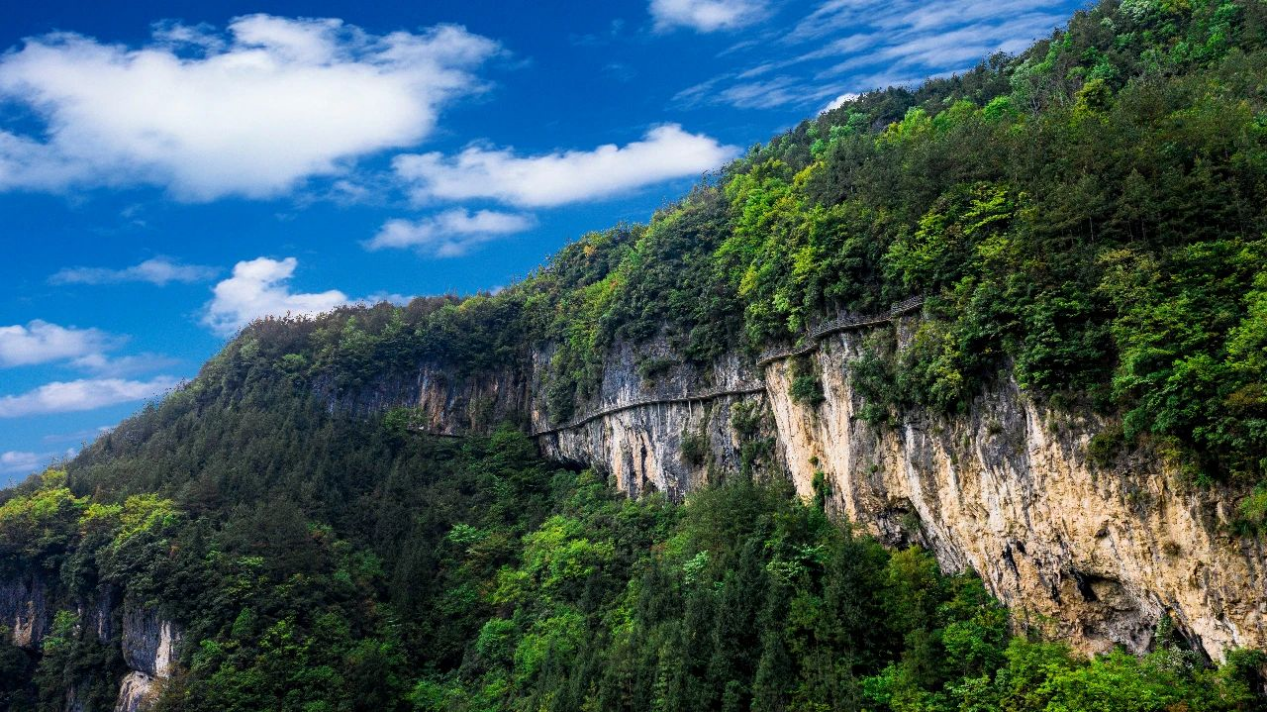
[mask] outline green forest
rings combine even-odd
[[[1140,658],[1120,651],[1089,659],[1044,636],[1044,625],[999,605],[972,574],[948,574],[922,549],[888,550],[772,478],[737,471],[683,501],[623,498],[597,475],[544,462],[519,421],[461,440],[413,434],[399,411],[359,419],[328,411],[315,385],[347,393],[433,363],[460,377],[526,369],[534,347],[555,344],[546,385],[550,419],[565,422],[596,396],[609,348],[663,336],[702,370],[721,355],[795,343],[810,325],[841,312],[874,313],[915,294],[927,299],[913,344],[901,348],[881,329],[850,368],[869,421],[892,426],[912,412],[963,413],[988,384],[1010,377],[1031,397],[1070,411],[1091,411],[1114,423],[1091,442],[1091,456],[1107,466],[1144,445],[1172,460],[1193,484],[1238,487],[1236,536],[1261,537],[1267,525],[1267,5],[1262,0],[1106,0],[1019,56],[992,56],[968,74],[863,95],[752,150],[649,220],[583,236],[522,282],[492,294],[344,308],[317,318],[262,319],[244,330],[188,385],[129,419],[68,463],[0,493],[0,580],[38,577],[64,606],[39,653],[0,646],[0,709],[62,711],[70,687],[93,709],[112,709],[126,666],[118,649],[78,623],[73,604],[110,590],[181,623],[180,674],[164,684],[157,711],[720,711],[1174,712],[1265,709],[1262,652],[1239,650],[1218,666],[1189,646],[1175,621],[1159,622],[1154,652]],[[813,403],[816,385],[809,374],[799,388]]]
[[[414,435],[390,418],[359,422],[329,418],[315,402],[296,399],[277,381],[221,391],[219,399],[243,397],[270,407],[234,408],[221,399],[192,409],[166,402],[129,422],[129,432],[154,435],[117,442],[74,464],[73,475],[52,470],[9,493],[0,511],[0,558],[5,576],[23,569],[49,578],[69,601],[112,585],[187,625],[182,673],[167,682],[155,709],[217,712],[439,710],[921,710],[1255,710],[1267,708],[1260,696],[1262,653],[1239,651],[1214,668],[1163,620],[1156,651],[1141,659],[1122,651],[1088,660],[1010,616],[971,574],[945,576],[929,553],[915,548],[893,552],[794,497],[788,487],[737,477],[675,505],[660,495],[630,501],[589,472],[563,470],[539,460],[533,444],[515,427],[460,441]],[[124,668],[120,653],[64,611],[37,658],[13,646],[0,656],[0,697],[10,710],[62,710],[69,686],[80,686],[90,709],[111,709]]]
[[[1110,0],[1072,17],[1067,28],[1016,57],[994,56],[964,75],[866,94],[752,150],[642,225],[624,225],[584,236],[526,279],[493,295],[419,299],[404,307],[345,308],[316,319],[263,321],[246,330],[235,348],[251,349],[298,381],[324,379],[350,391],[386,374],[410,372],[420,362],[439,363],[458,375],[524,367],[534,346],[555,343],[548,387],[551,418],[565,422],[595,396],[607,352],[615,343],[667,336],[682,359],[705,366],[721,354],[795,342],[811,324],[844,311],[872,314],[913,295],[928,299],[915,343],[900,350],[881,334],[853,367],[873,421],[890,424],[912,410],[961,413],[992,380],[1009,376],[1034,398],[1112,417],[1121,425],[1096,444],[1103,459],[1145,442],[1171,455],[1196,482],[1235,481],[1252,487],[1267,476],[1267,170],[1267,6],[1256,0]],[[1267,489],[1243,509],[1250,529],[1267,524]]]

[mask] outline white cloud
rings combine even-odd
[[[152,398],[176,386],[179,380],[169,376],[159,376],[147,381],[126,380],[117,378],[97,379],[83,379],[74,381],[49,383],[22,394],[0,397],[0,419],[58,413],[86,411],[117,404]]]
[[[686,27],[705,33],[739,28],[752,24],[765,16],[768,10],[766,0],[651,0],[649,8],[657,30],[664,31],[679,27]]]
[[[498,44],[453,25],[440,25],[420,33],[398,32],[377,36],[334,19],[294,19],[253,15],[234,19],[223,33],[177,25],[160,26],[149,44],[136,48],[105,44],[81,35],[62,33],[28,39],[22,48],[0,56],[0,99],[23,105],[46,122],[44,133],[25,135],[0,130],[0,189],[59,190],[80,186],[151,184],[166,187],[183,200],[204,201],[227,195],[262,197],[283,193],[307,177],[341,173],[354,158],[390,148],[415,145],[433,130],[440,108],[455,97],[484,88],[471,70],[499,51]]]
[[[86,357],[119,346],[123,340],[96,329],[80,329],[73,327],[65,327],[35,319],[26,325],[0,326],[0,367],[24,366]]]
[[[172,282],[193,283],[213,278],[219,270],[212,267],[182,264],[163,257],[158,257],[143,261],[137,265],[121,269],[82,267],[66,268],[51,276],[49,280],[52,284],[84,284],[95,285],[128,282],[146,282],[159,286],[164,286]]]
[[[962,73],[997,51],[1016,52],[1024,49],[1035,39],[1047,35],[1065,20],[1068,4],[1063,0],[825,0],[794,24],[779,31],[781,39],[743,45],[753,64],[690,86],[678,93],[674,100],[687,107],[713,103],[756,109],[792,107],[817,108],[831,100],[847,94],[917,83],[924,79]],[[792,49],[798,46],[806,49],[797,55]]]
[[[41,438],[41,442],[45,444],[54,444],[72,442],[84,443],[92,441],[104,434],[110,432],[114,426],[99,426],[97,427],[84,429],[68,433],[57,433],[46,435]]]
[[[567,151],[527,157],[517,156],[512,150],[471,147],[450,158],[438,153],[399,156],[393,162],[397,175],[413,185],[412,196],[419,202],[437,199],[459,200],[477,198],[488,198],[520,206],[553,206],[605,197],[670,179],[699,174],[716,167],[740,154],[737,147],[722,145],[706,135],[686,133],[679,125],[670,124],[651,129],[642,140],[619,147],[613,144],[600,146],[590,151]]]
[[[8,476],[29,474],[38,470],[44,466],[51,455],[17,451],[7,451],[0,454],[0,475]]]
[[[158,354],[147,352],[129,356],[112,357],[99,353],[94,353],[72,360],[71,365],[90,372],[99,377],[111,377],[118,378],[132,376],[162,370],[178,364],[180,360]]]
[[[819,113],[824,113],[833,110],[842,106],[846,103],[854,100],[858,98],[860,94],[849,92],[840,95],[827,104]]]
[[[457,208],[415,221],[395,219],[386,222],[375,237],[365,244],[371,250],[390,248],[412,248],[420,253],[438,257],[454,257],[464,255],[477,245],[499,237],[527,230],[535,225],[535,220],[530,215],[482,210],[473,213],[465,209]]]
[[[298,264],[294,257],[277,260],[262,257],[257,259],[236,263],[231,277],[220,282],[214,288],[214,298],[207,304],[203,323],[220,335],[229,336],[256,319],[263,316],[310,315],[328,311],[351,302],[346,294],[337,290],[314,293],[292,293],[288,284]]]

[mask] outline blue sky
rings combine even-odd
[[[0,285],[0,482],[14,480],[68,453],[197,370],[242,324],[265,313],[321,311],[346,302],[497,288],[529,272],[570,239],[622,221],[638,221],[736,154],[855,92],[963,70],[994,50],[1017,51],[1063,22],[1079,4],[1036,0],[643,0],[571,3],[518,0],[407,3],[285,2],[3,2],[0,9]]]

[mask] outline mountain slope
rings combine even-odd
[[[66,466],[0,496],[0,615],[20,647],[4,651],[1,693],[13,709],[368,709],[1166,709],[1254,709],[1264,646],[1261,531],[1267,524],[1267,262],[1267,6],[1255,0],[1107,1],[1017,58],[996,57],[965,76],[863,96],[754,150],[649,222],[585,236],[523,282],[493,295],[344,309],[316,319],[268,319],[249,326],[188,385],[115,429]],[[806,341],[805,334],[840,313],[871,315],[918,295],[922,309]],[[1061,638],[1090,651],[1120,642],[1148,657],[1112,654],[1089,663],[1060,645],[1027,641],[1027,635]],[[569,428],[556,427],[635,399],[641,404]],[[616,499],[584,466],[641,499]],[[853,519],[897,554],[832,520]],[[766,362],[765,351],[799,354]]]

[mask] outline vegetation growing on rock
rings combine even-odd
[[[159,710],[922,710],[1261,710],[1262,656],[1241,650],[1214,668],[1165,629],[1153,654],[1085,659],[1009,626],[1009,615],[971,575],[947,575],[921,550],[890,552],[824,515],[825,481],[809,504],[740,473],[678,506],[659,498],[620,500],[592,476],[544,463],[522,433],[510,426],[460,442],[410,435],[399,413],[359,420],[329,413],[314,392],[320,383],[349,392],[430,361],[458,376],[524,368],[534,347],[553,346],[547,389],[550,418],[566,421],[596,393],[610,347],[664,336],[686,360],[705,365],[721,355],[795,340],[815,321],[843,309],[870,314],[914,293],[928,295],[926,313],[908,345],[877,335],[851,369],[869,421],[895,423],[912,409],[961,412],[989,379],[1008,374],[1033,396],[1100,411],[1121,423],[1094,442],[1092,456],[1107,467],[1119,449],[1148,438],[1169,447],[1196,478],[1241,481],[1249,494],[1237,507],[1246,535],[1262,529],[1267,513],[1267,156],[1267,5],[1256,0],[1108,0],[1017,58],[994,57],[964,76],[864,95],[759,147],[644,225],[626,225],[584,237],[527,280],[497,294],[342,309],[322,318],[257,321],[205,366],[198,380],[120,426],[59,472],[0,494],[0,578],[38,577],[59,609],[39,652],[0,649],[0,699],[10,710],[63,709],[68,688],[103,706],[125,668],[117,652],[76,616],[77,604],[110,592],[183,623],[182,673],[165,684]],[[738,403],[730,417],[740,433],[758,434],[763,415]],[[797,373],[797,396],[811,404],[823,396],[814,373]],[[745,444],[744,463],[760,460],[768,440]],[[707,442],[694,442],[683,454],[707,458]]]

